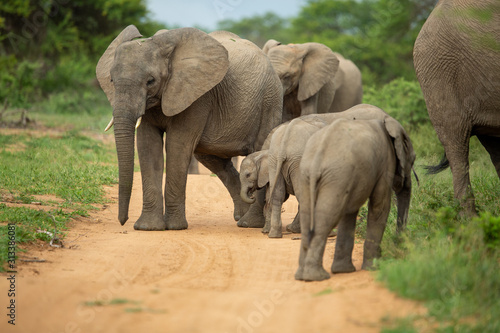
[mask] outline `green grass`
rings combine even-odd
[[[0,134],[0,194],[0,201],[14,201],[18,203],[29,204],[35,201],[35,195],[47,195],[56,196],[64,201],[47,200],[42,204],[56,207],[49,212],[23,207],[9,207],[4,204],[0,204],[0,241],[0,270],[4,269],[7,256],[7,223],[14,223],[16,227],[16,245],[38,239],[46,241],[52,240],[49,235],[37,232],[37,230],[56,231],[59,238],[63,238],[67,222],[76,215],[86,216],[94,204],[106,202],[102,185],[116,183],[117,171],[116,155],[113,148],[73,130],[53,136],[36,136],[27,131],[23,134],[9,135]],[[70,213],[66,213],[62,208],[69,209]]]
[[[475,137],[471,139],[470,150],[470,167],[471,181],[478,209],[482,212],[481,218],[473,219],[461,216],[459,204],[453,197],[452,175],[449,169],[437,175],[427,175],[422,166],[436,164],[441,157],[443,150],[430,125],[421,125],[413,129],[410,134],[415,149],[417,153],[416,169],[420,179],[420,185],[414,184],[407,231],[402,240],[395,235],[396,207],[393,205],[382,244],[383,258],[377,262],[379,267],[377,274],[378,279],[384,282],[388,288],[407,298],[422,301],[429,310],[427,321],[437,323],[432,326],[432,331],[441,332],[500,332],[500,263],[500,221],[494,216],[500,216],[500,182],[488,155]],[[395,325],[390,324],[383,332],[417,332],[422,318],[410,318]]]
[[[8,142],[0,147],[0,188],[22,196],[51,194],[63,199],[68,203],[78,203],[89,204],[103,202],[104,194],[102,185],[116,182],[116,163],[110,147],[106,147],[100,142],[70,130],[59,137],[30,137],[26,135],[7,136],[0,134],[0,142]]]

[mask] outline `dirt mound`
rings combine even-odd
[[[293,280],[297,266],[300,240],[295,240],[298,235],[285,234],[283,239],[269,239],[258,230],[238,228],[232,218],[232,201],[219,180],[208,175],[192,175],[188,176],[187,214],[189,229],[184,231],[140,232],[133,230],[133,223],[139,217],[142,205],[140,174],[136,174],[129,221],[123,228],[117,221],[117,203],[110,204],[84,221],[77,221],[67,235],[64,249],[39,250],[34,246],[28,255],[46,260],[42,262],[21,263],[16,278],[16,327],[8,325],[4,313],[0,325],[0,332],[264,332],[379,332],[382,319],[399,317],[426,311],[416,303],[399,298],[375,282],[370,272],[359,271],[362,261],[362,243],[356,244],[354,252],[354,263],[358,271],[354,273],[336,275],[327,281],[308,283]],[[283,220],[284,226],[292,221],[298,204],[292,197],[284,206]],[[327,269],[331,265],[335,243],[334,239],[329,239],[323,264]],[[0,284],[2,311],[9,302],[7,298],[8,280],[2,277]],[[108,188],[110,198],[117,199],[117,186]]]

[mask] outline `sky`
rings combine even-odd
[[[284,18],[292,17],[297,15],[301,7],[306,4],[306,0],[147,0],[148,7],[154,20],[164,23],[170,27],[174,25],[181,27],[191,27],[195,26],[204,28],[210,30],[215,30],[217,26],[217,22],[226,19],[238,20],[244,17],[248,17],[265,14],[267,12],[271,11]]]

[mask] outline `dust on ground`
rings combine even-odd
[[[360,270],[362,262],[362,242],[356,242],[353,257],[357,271],[353,273],[333,275],[329,280],[309,283],[293,280],[297,268],[300,242],[297,235],[287,234],[281,239],[270,239],[258,229],[239,229],[232,217],[233,203],[219,179],[207,175],[188,175],[186,208],[189,228],[183,231],[141,232],[133,230],[133,224],[140,214],[142,206],[142,196],[140,174],[136,172],[128,222],[122,227],[117,220],[117,186],[106,188],[109,197],[113,202],[92,213],[91,217],[74,221],[64,241],[65,248],[52,248],[43,243],[35,243],[22,255],[33,260],[19,261],[16,277],[16,326],[8,325],[6,315],[8,282],[4,273],[0,280],[1,332],[257,332],[379,332],[384,322],[400,317],[425,313],[425,309],[418,303],[399,298],[374,280],[373,273]],[[292,196],[284,205],[283,224],[292,223],[298,204]],[[330,238],[327,244],[324,259],[324,267],[329,270],[333,257],[335,238]]]

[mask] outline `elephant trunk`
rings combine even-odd
[[[119,209],[118,218],[122,226],[128,219],[128,213],[133,183],[135,134],[135,120],[123,117],[114,117],[115,125],[114,130],[119,169]]]
[[[256,200],[256,199],[252,192],[252,188],[245,186],[242,185],[241,188],[240,196],[245,203],[249,204],[253,204]]]

